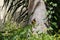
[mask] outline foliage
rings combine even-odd
[[[60,40],[60,34],[51,35],[43,33],[38,33],[40,32],[34,33],[32,31],[32,25],[28,25],[25,27],[21,27],[19,26],[15,27],[16,24],[12,24],[9,22],[5,24],[5,30],[2,32],[0,32],[0,40]],[[9,28],[8,29],[8,27],[9,27]],[[20,28],[17,28],[18,27]]]
[[[60,29],[60,0],[45,0],[46,6],[47,11],[48,15],[47,17],[50,25],[50,28],[52,28],[52,30],[50,30],[50,34],[52,31],[52,34],[59,33],[60,33],[59,31]]]

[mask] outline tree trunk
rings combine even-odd
[[[35,27],[33,29],[34,32],[38,31],[42,32],[46,32],[47,30],[47,25],[46,27],[47,22],[46,15],[47,17],[46,13],[46,9],[45,4],[43,0],[29,0],[29,4],[28,9],[29,13],[28,13],[30,17],[29,21],[29,23],[35,25]],[[6,15],[6,12],[8,8],[6,10],[5,7],[1,8],[3,9],[0,8],[0,24],[3,24],[4,20],[4,16]],[[0,6],[2,7],[4,3],[4,0],[0,0]],[[10,5],[10,4],[9,3],[9,5]],[[8,7],[9,7],[9,6],[8,5]],[[32,15],[31,14],[32,12]],[[18,22],[19,22],[19,21],[18,20]],[[31,15],[31,16],[30,16],[30,15]]]
[[[47,28],[46,23],[47,25],[47,21],[46,17],[47,17],[45,4],[43,0],[30,0],[29,5],[29,13],[32,13],[34,14],[30,16],[29,24],[30,22],[30,24],[34,24],[35,26],[34,28],[33,26],[33,31],[35,32],[39,31],[42,32],[47,32]],[[29,15],[30,15],[31,14],[29,14]]]

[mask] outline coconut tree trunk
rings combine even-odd
[[[47,32],[47,28],[46,24],[47,26],[47,21],[46,17],[47,17],[45,4],[43,0],[30,0],[29,3],[29,9],[28,7],[29,11],[30,14],[28,14],[31,15],[31,16],[30,17],[29,23],[35,25],[35,27],[33,27],[33,31],[36,32],[38,31],[43,32]],[[31,14],[32,13],[34,13],[32,15]]]
[[[28,5],[28,16],[29,16],[29,24],[33,24],[33,25],[36,25],[34,27],[33,30],[35,33],[36,31],[45,32],[47,31],[47,26],[46,25],[47,24],[47,19],[46,18],[47,15],[46,15],[46,7],[45,7],[45,4],[43,0],[29,0],[29,5]],[[22,10],[22,11],[25,11],[21,9],[21,10],[19,8],[20,7],[20,4],[19,3],[20,3],[20,0],[18,0],[19,3],[16,3],[17,2],[16,0],[15,1],[14,0],[9,0],[9,1],[7,1],[7,3],[4,3],[4,0],[0,0],[0,6],[4,8],[0,8],[0,27],[3,23],[4,22],[4,19],[9,19],[7,17],[5,18],[6,14],[8,10],[8,14],[10,12],[10,14],[13,14],[11,15],[12,16],[14,17],[14,19],[17,19],[17,21],[15,20],[16,22],[19,22],[19,21],[21,22],[20,20],[25,20],[25,16],[27,18],[26,14],[27,15],[27,12],[26,13],[24,13],[25,15],[22,14],[20,17],[21,12],[20,12]],[[23,5],[24,7],[21,7],[24,8],[24,9],[27,8],[27,7],[24,6],[24,4]],[[5,4],[4,7],[3,7],[3,4]],[[19,9],[19,11],[16,10]],[[16,15],[16,13],[19,13]],[[16,16],[14,16],[15,14]],[[11,1],[9,2],[9,1]],[[22,3],[21,4],[22,5]],[[8,7],[6,8],[6,7]],[[11,7],[9,8],[9,7]],[[24,15],[22,16],[22,15]],[[16,1],[16,2],[15,1]],[[15,2],[15,3],[14,3]],[[12,3],[13,3],[13,4]],[[25,7],[25,8],[24,8]],[[22,12],[23,13],[23,12]],[[19,15],[19,16],[18,15]],[[18,16],[18,17],[17,17]],[[16,18],[15,18],[16,17]],[[24,22],[23,22],[24,23]],[[26,24],[26,23],[25,24]]]

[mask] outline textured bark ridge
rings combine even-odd
[[[3,3],[4,5],[4,0],[0,0],[0,31],[2,31],[2,30],[4,26],[3,27],[4,15],[4,11],[5,13],[4,7],[2,10]]]
[[[0,0],[0,22],[2,22],[4,14],[4,11],[6,10],[2,9],[2,8],[4,0]]]
[[[43,0],[34,0],[33,2],[35,3],[33,5],[31,10],[30,8],[30,13],[33,12],[33,15],[31,15],[29,23],[30,21],[30,25],[31,24],[35,24],[35,27],[33,29],[34,32],[38,31],[42,32],[46,32],[47,30],[47,28],[45,24],[47,23],[46,15],[47,17],[46,12],[46,8]],[[31,3],[31,5],[32,5],[32,4]],[[34,22],[35,22],[36,23],[34,23]]]

